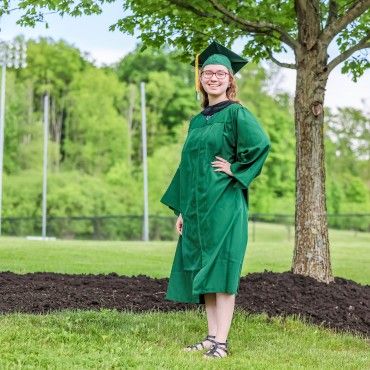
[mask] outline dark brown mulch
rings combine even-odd
[[[113,273],[106,275],[71,275],[52,273],[30,273],[21,275],[10,272],[0,272],[0,313],[16,312],[43,313],[64,309],[94,309],[107,308],[140,312],[151,310],[165,311],[191,309],[199,305],[176,303],[164,299],[168,278],[157,279],[142,275],[127,277]],[[253,273],[241,278],[239,292],[236,299],[236,305],[249,313],[266,313],[270,316],[287,316],[293,314],[299,315],[316,324],[335,329],[361,333],[370,336],[370,286],[359,284],[353,281],[338,277],[330,284],[320,283],[311,278],[293,274],[290,272],[276,273],[266,271],[262,273]]]

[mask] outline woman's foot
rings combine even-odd
[[[214,341],[214,344],[204,355],[205,358],[221,358],[225,357],[229,355],[228,346],[228,342],[220,342]]]
[[[197,351],[206,349],[210,349],[215,343],[214,339],[215,337],[216,336],[207,335],[207,337],[201,342],[195,343],[197,344],[190,345],[184,348],[184,351],[188,351],[186,352],[193,351]]]

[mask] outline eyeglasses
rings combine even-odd
[[[202,78],[207,80],[212,78],[214,74],[217,78],[222,80],[223,79],[227,76],[225,75],[229,75],[229,73],[221,70],[214,72],[207,70],[208,71],[203,71],[201,72],[201,76]]]

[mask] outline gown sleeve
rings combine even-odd
[[[180,214],[180,166],[179,166],[176,171],[174,176],[170,184],[160,200],[163,204],[167,205],[177,216]]]
[[[241,107],[237,111],[233,126],[234,135],[236,147],[236,161],[231,164],[230,169],[234,176],[235,180],[234,186],[243,189],[247,189],[252,181],[256,177],[261,173],[262,167],[266,159],[271,148],[271,143],[269,138],[259,123],[250,111],[246,107]]]

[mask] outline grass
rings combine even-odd
[[[229,337],[232,357],[218,361],[210,361],[202,358],[201,353],[183,353],[181,348],[202,338],[206,333],[206,319],[203,309],[195,311],[163,313],[157,312],[137,314],[112,310],[90,311],[62,311],[46,315],[14,314],[0,315],[0,369],[206,369],[337,369],[361,369],[370,368],[369,343],[364,337],[334,332],[305,322],[297,317],[268,319],[265,315],[246,315],[237,308]],[[42,271],[51,271],[65,273],[104,273],[115,272],[126,275],[144,274],[155,277],[169,276],[176,242],[154,242],[72,241],[30,241],[23,238],[1,237],[0,242],[0,271],[13,271],[19,273]],[[287,240],[287,230],[283,225],[255,224],[255,235],[250,223],[249,240],[242,274],[262,270],[285,271],[290,269],[294,236]],[[366,256],[369,252],[370,234],[330,230],[332,265],[335,276],[342,276],[366,284],[370,283],[370,270],[365,267]]]
[[[166,242],[154,241],[146,243],[138,241],[76,241],[68,240],[46,241],[34,241],[23,238],[15,238],[1,237],[0,242],[0,271],[11,271],[19,273],[42,271],[49,271],[65,273],[104,273],[115,272],[119,274],[130,275],[144,274],[154,277],[165,277],[169,275],[176,244],[176,242]],[[290,269],[293,252],[294,235],[288,240],[286,226],[263,223],[257,223],[253,232],[254,225],[250,222],[249,239],[242,274],[259,271],[266,269],[278,272],[286,271]],[[370,270],[364,257],[370,253],[370,233],[356,233],[349,231],[330,230],[331,254],[333,271],[334,275],[351,279],[363,284],[370,284]]]
[[[99,312],[87,311],[67,311],[45,315],[27,315],[13,314],[0,317],[1,330],[0,335],[0,368],[105,369],[225,369],[268,369],[364,369],[370,367],[368,345],[364,339],[346,334],[334,334],[327,330],[303,323],[295,318],[284,320],[278,318],[270,320],[264,315],[247,316],[237,309],[235,313],[232,330],[229,337],[231,357],[217,361],[202,359],[202,353],[185,353],[181,350],[184,346],[199,340],[206,333],[205,316],[202,311],[173,312],[164,314],[156,312],[141,314],[103,310]]]

